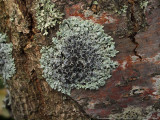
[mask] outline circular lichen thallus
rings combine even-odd
[[[95,1],[92,2],[91,6],[91,10],[96,14],[100,11],[100,7],[98,3],[99,2],[95,0]]]
[[[64,20],[60,26],[60,28],[57,33],[57,37],[52,38],[53,45],[49,47],[42,47],[41,51],[42,55],[40,60],[41,66],[43,69],[43,76],[51,87],[52,88],[65,94],[70,95],[72,89],[82,89],[97,90],[106,84],[106,80],[112,76],[111,73],[118,65],[118,63],[110,59],[115,56],[118,52],[115,48],[115,43],[112,37],[105,33],[104,34],[103,26],[99,24],[95,24],[95,23],[89,20],[84,20],[79,17],[72,17]]]

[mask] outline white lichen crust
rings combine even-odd
[[[43,75],[46,80],[50,86],[54,89],[62,92],[69,95],[71,90],[75,88],[80,90],[80,88],[93,90],[94,89],[99,89],[100,86],[104,86],[107,79],[111,77],[111,71],[116,67],[118,63],[110,59],[115,56],[118,51],[115,50],[115,44],[112,37],[104,33],[103,27],[88,20],[82,20],[81,18],[71,17],[71,18],[64,20],[62,24],[60,25],[60,29],[57,33],[57,38],[52,38],[53,45],[50,47],[43,47],[41,50],[42,56],[40,62],[43,69]]]
[[[37,0],[36,13],[37,27],[42,33],[43,31],[43,35],[47,35],[48,33],[48,29],[52,28],[53,27],[57,25],[55,24],[59,24],[61,19],[62,19],[63,13],[60,13],[58,9],[57,9],[55,4],[50,1],[52,0]]]
[[[1,74],[4,80],[4,85],[6,82],[6,80],[8,80],[12,77],[15,72],[15,68],[14,59],[12,57],[12,44],[10,43],[5,43],[6,41],[6,37],[5,33],[4,35],[0,33],[0,76]]]

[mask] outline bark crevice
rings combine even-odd
[[[138,31],[142,29],[142,28],[139,24],[136,18],[136,14],[135,9],[136,6],[135,5],[139,3],[137,3],[133,0],[129,0],[128,3],[129,7],[128,8],[129,13],[128,18],[129,18],[128,25],[129,23],[128,27],[130,28],[128,28],[131,32],[130,31],[129,37],[133,44],[135,44],[135,48],[133,50],[134,55],[138,57],[141,62],[142,60],[142,56],[138,53],[137,49],[139,45],[139,44],[136,40],[135,36],[137,35]],[[138,11],[143,15],[143,13],[141,13],[143,11]]]
[[[136,40],[135,37],[137,33],[136,31],[135,33],[131,33],[133,34],[129,36],[129,37],[133,43],[134,44],[136,45],[133,51],[135,56],[137,56],[140,60],[141,62],[142,60],[142,56],[139,55],[137,50],[136,49],[138,48],[139,44]]]

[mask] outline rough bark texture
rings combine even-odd
[[[107,81],[105,86],[96,91],[84,90],[73,90],[70,97],[51,89],[45,80],[42,76],[42,68],[41,70],[39,60],[41,56],[40,52],[41,46],[46,46],[51,44],[51,39],[55,34],[58,29],[58,26],[49,30],[49,36],[43,36],[41,32],[36,29],[35,6],[36,1],[32,0],[0,0],[0,32],[8,33],[7,34],[13,44],[13,54],[16,66],[16,73],[11,80],[8,81],[9,88],[8,88],[11,94],[11,106],[13,117],[17,120],[88,120],[92,118],[99,119],[106,119],[119,113],[121,113],[131,106],[136,108],[140,108],[144,112],[138,113],[140,117],[148,116],[148,119],[154,118],[159,120],[158,111],[148,114],[145,112],[147,107],[151,107],[156,110],[160,109],[160,104],[159,100],[160,96],[159,85],[157,82],[160,78],[160,56],[157,55],[160,54],[160,0],[148,0],[148,6],[145,6],[145,0],[100,0],[96,6],[92,4],[93,0],[52,0],[65,15],[64,19],[70,16],[79,16],[84,19],[91,19],[96,23],[103,24],[105,32],[113,37],[116,43],[116,48],[120,53],[113,59],[119,62],[119,67],[112,73],[112,77]],[[91,11],[94,13],[88,17],[84,16],[87,11]]]

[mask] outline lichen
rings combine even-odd
[[[123,112],[122,113],[112,114],[110,115],[110,119],[121,120],[143,120],[143,117],[142,108],[138,107],[130,106],[131,107],[124,108]]]
[[[109,119],[118,120],[149,120],[151,119],[158,120],[158,119],[160,116],[159,102],[157,103],[153,104],[155,105],[145,107],[129,106],[123,109],[124,110],[120,113],[112,114],[109,115]],[[158,104],[158,108],[157,110],[157,106],[154,104]]]
[[[149,1],[147,0],[142,0],[144,1],[140,1],[140,5],[141,9],[144,9],[145,10],[148,5]]]
[[[153,94],[158,95],[160,95],[160,75],[157,75],[153,77],[153,80],[155,80],[154,87],[155,85],[154,90],[155,88],[155,93]]]
[[[82,20],[81,18],[71,17],[72,18],[65,19],[60,26],[60,30],[57,33],[57,38],[52,38],[53,45],[49,47],[43,47],[41,50],[42,56],[40,62],[43,69],[43,75],[46,80],[50,86],[54,89],[62,92],[69,95],[71,90],[75,88],[80,90],[80,88],[93,90],[94,89],[99,89],[99,87],[104,85],[107,79],[111,77],[111,71],[116,67],[118,63],[110,59],[115,56],[118,51],[115,50],[115,44],[112,37],[104,33],[103,26],[94,23],[88,20]]]
[[[121,8],[122,9],[117,10],[119,9],[116,9],[115,12],[120,15],[125,14],[126,14],[128,7],[127,5],[123,5]]]
[[[47,35],[48,33],[48,31],[47,30],[55,26],[57,25],[55,24],[59,24],[62,18],[63,14],[57,9],[55,4],[50,1],[52,0],[39,0],[37,1],[36,12],[37,27],[42,33],[43,31],[43,35]]]
[[[160,61],[160,53],[158,53],[154,58],[155,63],[156,61]]]
[[[14,59],[12,57],[12,44],[10,43],[5,43],[6,41],[6,37],[5,33],[4,35],[0,33],[0,76],[1,74],[4,80],[4,85],[6,82],[6,80],[8,80],[12,77],[15,72],[15,68]]]

